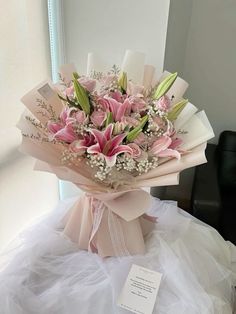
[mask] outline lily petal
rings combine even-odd
[[[93,154],[97,154],[101,153],[101,149],[98,143],[94,145],[93,145],[89,147],[88,146],[87,152]]]
[[[179,161],[181,157],[181,156],[179,152],[176,150],[171,149],[167,149],[165,150],[164,150],[159,153],[158,154],[159,157],[173,157],[178,159]]]
[[[172,142],[170,137],[168,136],[163,136],[161,137],[153,143],[152,147],[150,151],[155,155],[158,155],[161,151],[165,150],[170,146],[171,142]]]
[[[125,113],[128,108],[130,104],[129,105],[129,101],[125,101],[123,104],[120,104],[118,110],[117,109],[116,121],[121,121],[122,117],[124,117]]]
[[[49,121],[47,125],[47,127],[50,133],[51,132],[53,134],[57,133],[57,132],[63,128],[63,125],[61,123]]]
[[[73,125],[69,124],[64,127],[64,128],[60,130],[56,133],[55,132],[54,138],[58,140],[64,141],[68,143],[70,143],[76,140],[76,136],[72,126]]]
[[[103,155],[105,159],[106,163],[108,167],[113,167],[115,165],[116,161],[116,156],[118,155],[109,156]]]
[[[90,131],[95,138],[95,139],[98,143],[101,148],[101,150],[102,150],[106,143],[106,138],[104,134],[104,132],[94,129],[93,129]]]
[[[131,154],[132,154],[133,151],[132,150],[129,146],[125,145],[121,145],[117,147],[112,150],[112,155],[117,155],[122,153],[127,152]]]
[[[113,115],[113,117],[115,120],[116,122],[116,118],[119,106],[122,104],[120,103],[114,99],[109,97],[106,97],[106,101],[107,100],[111,111]]]
[[[112,139],[110,140],[111,144],[111,148],[113,148],[121,144],[123,140],[126,136],[126,134],[124,133],[122,134],[117,135]]]
[[[84,145],[82,144],[84,144],[84,140],[79,140],[72,142],[69,146],[70,150],[74,152],[79,153],[81,155],[85,153],[87,149],[88,148]]]
[[[177,139],[172,140],[172,142],[170,146],[168,147],[171,149],[175,149],[179,147],[183,142],[183,140],[179,138],[175,138]]]
[[[113,124],[109,124],[105,130],[104,133],[104,137],[105,135],[106,140],[110,140],[112,135],[113,129]]]

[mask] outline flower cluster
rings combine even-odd
[[[71,160],[84,158],[91,167],[95,169],[95,177],[103,182],[113,171],[124,171],[136,176],[158,166],[160,159],[168,157],[179,159],[181,155],[178,149],[181,144],[181,140],[177,138],[176,132],[173,126],[173,121],[185,103],[183,102],[172,107],[172,102],[167,95],[167,92],[177,78],[177,73],[171,74],[156,87],[148,90],[128,80],[126,73],[110,73],[101,75],[97,78],[80,76],[75,72],[70,83],[64,86],[64,90],[59,96],[64,104],[63,110],[57,118],[53,117],[47,122],[48,140],[63,143],[65,147],[62,160],[66,162]]]

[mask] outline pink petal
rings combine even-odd
[[[107,139],[105,140],[110,140],[112,135],[113,129],[113,124],[109,124],[105,130],[104,133],[104,137]]]
[[[133,151],[132,150],[129,146],[125,145],[121,145],[117,147],[112,150],[112,155],[117,155],[121,153],[127,152],[131,154],[132,154]]]
[[[93,125],[100,127],[103,125],[106,119],[107,114],[103,111],[94,111],[90,117],[91,121],[92,121]]]
[[[113,154],[108,156],[103,154],[104,157],[108,166],[111,167],[113,167],[115,165],[116,161],[117,154],[118,155],[122,153],[127,152],[131,154],[132,153],[132,149],[129,147],[125,145],[121,145],[117,147],[113,150]]]
[[[76,136],[73,129],[71,125],[68,125],[66,126],[62,129],[57,132],[54,136],[55,139],[63,141],[70,143],[76,140]]]
[[[76,140],[78,141],[73,141],[69,146],[70,150],[77,153],[80,153],[81,155],[86,152],[87,148],[84,144],[84,140]]]
[[[122,93],[118,91],[116,91],[111,94],[112,98],[119,102],[122,102]]]
[[[172,142],[170,146],[168,147],[171,149],[175,149],[179,147],[183,142],[183,140],[179,138],[175,138],[177,139],[172,140]]]
[[[113,115],[114,120],[117,121],[116,118],[117,114],[120,104],[120,103],[116,101],[116,100],[109,97],[106,97],[107,102],[108,101],[110,109]]]
[[[150,151],[154,154],[156,155],[160,152],[166,149],[170,146],[171,142],[171,138],[167,136],[163,136],[161,137],[153,143],[152,147]]]
[[[97,154],[101,153],[101,149],[98,143],[97,144],[90,146],[87,150],[87,152],[93,154]]]
[[[70,117],[71,112],[75,110],[76,109],[72,107],[70,108],[64,108],[60,115],[60,120],[61,120],[63,124],[67,124],[69,122],[67,121]]]
[[[132,150],[132,156],[133,158],[137,158],[141,156],[141,151],[140,147],[136,144],[135,143],[131,143],[126,146],[130,147]]]
[[[110,109],[108,100],[104,98],[100,98],[99,97],[98,102],[100,106],[103,111],[109,111],[109,109]]]
[[[74,93],[74,86],[73,85],[65,89],[64,94],[69,97],[73,97]]]
[[[159,153],[158,154],[159,157],[173,157],[178,159],[179,160],[181,156],[179,152],[176,150],[171,149],[168,149],[164,150]]]
[[[125,113],[126,115],[130,115],[131,111],[132,105],[129,99],[130,98],[126,98],[124,102],[125,103],[127,103],[126,112]]]
[[[93,135],[89,133],[90,134],[87,134],[83,136],[84,144],[87,148],[88,147],[91,146],[95,144],[95,139]]]
[[[115,165],[116,161],[116,156],[118,155],[109,156],[103,155],[105,159],[106,163],[108,167],[113,167]]]
[[[126,136],[127,135],[123,133],[123,134],[116,135],[113,139],[112,138],[110,142],[111,142],[110,146],[111,148],[110,152],[112,150],[122,143],[123,140]]]
[[[121,121],[121,119],[124,115],[129,105],[129,102],[125,101],[124,103],[119,105],[119,107],[117,111],[116,119],[114,120],[118,121]]]
[[[104,136],[104,132],[94,129],[93,129],[90,131],[95,138],[95,139],[98,143],[102,151],[106,143],[106,137]]]
[[[56,133],[63,128],[62,124],[60,123],[51,122],[49,121],[47,125],[48,130],[52,133],[54,134]]]

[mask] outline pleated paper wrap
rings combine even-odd
[[[46,107],[53,110],[58,116],[64,106],[58,96],[60,92],[58,86],[49,81],[45,81],[32,90],[21,99],[28,109],[22,116],[18,125],[24,135],[22,140],[21,151],[32,156],[37,159],[35,169],[52,172],[60,179],[70,181],[84,191],[84,195],[78,200],[63,219],[64,227],[64,234],[77,244],[78,248],[98,253],[101,257],[140,254],[145,252],[144,236],[151,231],[156,219],[147,215],[146,211],[151,206],[151,196],[141,188],[146,187],[176,185],[179,179],[179,172],[183,170],[206,162],[205,155],[206,141],[213,136],[213,132],[204,113],[201,114],[205,117],[198,117],[195,113],[194,106],[188,103],[182,117],[190,133],[186,139],[185,143],[190,152],[182,156],[180,160],[173,159],[165,160],[157,168],[139,176],[125,179],[125,177],[112,188],[94,180],[94,174],[84,159],[78,163],[65,166],[61,164],[61,154],[65,148],[63,144],[44,141],[47,136],[47,132],[45,126],[48,120]],[[137,73],[143,73],[144,80],[142,84],[146,86],[152,82],[153,70],[151,66],[144,66],[141,61],[142,55],[138,54],[139,64],[144,70],[139,70],[136,65],[133,77],[137,78]],[[169,92],[176,95],[180,100],[187,87],[187,83],[178,78]],[[128,61],[138,56],[134,53],[128,52],[123,63],[123,67],[127,67],[128,77],[136,63]],[[62,75],[65,80],[69,80],[74,69],[71,65],[62,67]],[[34,127],[29,120],[28,115],[40,122]],[[198,131],[191,129],[194,123]],[[181,120],[177,121],[182,128]],[[199,137],[199,127],[202,131]],[[45,115],[41,114],[45,109]]]

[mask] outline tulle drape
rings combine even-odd
[[[162,273],[163,277],[157,299],[154,312],[160,314],[231,314],[233,310],[233,297],[236,280],[233,268],[236,264],[236,249],[231,243],[225,242],[219,234],[212,228],[202,223],[178,208],[174,202],[163,202],[153,198],[148,214],[158,216],[158,223],[155,229],[146,239],[147,254],[116,258],[102,258],[97,255],[77,248],[61,231],[63,229],[62,218],[76,199],[62,202],[50,216],[45,217],[27,230],[1,255],[2,269],[0,276],[0,313],[7,314],[78,314],[128,313],[116,306],[116,301],[132,263],[135,263]]]

